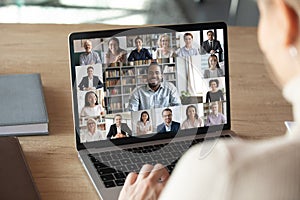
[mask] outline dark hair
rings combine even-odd
[[[137,40],[141,40],[143,42],[142,38],[139,36],[138,35],[135,39],[135,44]]]
[[[98,97],[96,93],[92,91],[90,91],[86,93],[85,96],[85,107],[91,106],[90,105],[88,101],[88,98],[89,94],[93,93],[96,97],[96,101],[95,105],[98,105]]]
[[[87,67],[87,72],[89,69],[93,69],[94,72],[94,68],[92,66],[88,66],[90,67]]]
[[[147,119],[148,122],[150,119],[149,113],[147,111],[143,111],[141,114],[140,119],[141,122],[142,120],[142,116],[143,114],[147,114],[148,118]]]
[[[188,32],[189,33],[185,33],[184,35],[184,39],[186,36],[191,36],[192,40],[193,39],[193,35],[192,34]]]
[[[108,46],[111,41],[115,41],[117,44],[119,48],[118,51],[120,49],[119,45],[119,41],[118,38],[114,37],[110,38],[108,41]],[[108,52],[111,52],[109,48],[108,47]]]
[[[219,87],[219,80],[217,79],[213,79],[209,81],[209,86],[211,86],[211,83],[214,82],[218,85],[216,86]]]
[[[119,47],[119,42],[118,38],[114,37],[113,37],[108,40],[108,44],[112,41],[118,42],[117,43]]]
[[[210,68],[210,64],[209,61],[211,57],[212,57],[216,58],[217,62],[216,68],[220,68],[218,60],[218,58],[215,54],[211,54],[208,59],[208,65]]]
[[[190,105],[186,108],[186,112],[187,120],[189,118],[188,115],[188,111],[190,108],[194,108],[195,110],[195,118],[198,119],[199,117],[197,113],[198,112],[196,106],[192,105]]]
[[[214,32],[210,30],[208,31],[207,32],[207,36],[208,34],[208,33],[212,33],[212,36],[214,36]]]
[[[155,62],[151,62],[149,66],[147,68],[147,74],[148,72],[150,67],[153,66],[158,66],[160,69],[161,73],[163,73],[162,68],[159,64],[160,63]]]
[[[172,110],[169,108],[165,108],[162,112],[162,116],[163,114],[163,112],[168,111],[172,113]]]

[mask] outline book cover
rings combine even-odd
[[[30,170],[28,166],[18,139],[15,137],[0,137],[0,164],[1,162],[0,169],[0,199],[13,199],[32,200],[36,200],[41,199],[38,191],[32,177]]]
[[[48,134],[48,116],[44,98],[41,79],[40,74],[17,74],[15,75],[0,75],[0,120],[0,136],[15,135],[31,135]]]

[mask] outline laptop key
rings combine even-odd
[[[116,170],[112,168],[99,168],[101,169],[97,169],[97,170],[99,174],[100,175],[111,174],[116,172]]]
[[[104,181],[105,183],[105,181],[109,181],[114,180],[114,178],[112,174],[107,174],[109,175],[102,175],[100,176],[103,182]]]
[[[112,159],[113,158],[109,155],[105,156],[101,156],[98,158],[102,161],[111,161]]]
[[[142,162],[142,160],[140,158],[136,157],[134,158],[130,158],[131,162],[133,163]]]
[[[121,156],[124,158],[129,158],[131,156],[127,153],[125,153]]]
[[[113,160],[109,162],[111,166],[117,166],[121,165],[121,162],[117,160]]]
[[[132,162],[128,159],[123,159],[119,161],[123,164],[121,165],[124,165],[131,164]]]
[[[168,152],[169,153],[164,153],[160,155],[164,158],[169,158],[173,156]]]
[[[180,152],[174,152],[173,155],[175,158],[180,158],[182,155],[182,153]]]
[[[115,181],[104,181],[104,184],[106,188],[116,187],[115,186],[117,185],[113,182]]]
[[[143,162],[147,163],[153,160],[150,156],[142,156],[141,158]]]
[[[154,166],[158,163],[160,162],[156,161],[152,160],[154,161],[150,161],[147,163],[151,165]]]
[[[128,170],[131,172],[135,171],[135,172],[139,171],[138,168],[139,167],[135,164],[129,164],[131,165],[127,165]]]
[[[163,151],[165,152],[169,152],[173,150],[171,147],[167,146],[168,147],[164,147]]]
[[[125,174],[122,172],[117,172],[119,173],[114,173],[114,177],[117,179],[122,179],[126,178]]]
[[[99,162],[95,157],[91,156],[90,159],[92,162]]]
[[[121,172],[128,172],[129,171],[127,167],[125,166],[118,166],[114,167],[117,168],[115,169]]]
[[[107,152],[102,152],[97,155],[99,156],[106,156],[111,154],[111,152],[109,151],[105,151]]]
[[[153,160],[154,160],[158,161],[162,159],[162,156],[158,154],[152,156]]]
[[[118,179],[116,180],[115,181],[116,185],[119,186],[123,186],[125,182],[125,179]]]
[[[168,161],[164,160],[159,160],[159,163],[165,166],[169,165],[170,163]]]
[[[98,163],[94,163],[94,165],[97,169],[101,169],[109,167],[108,166],[100,162],[96,162]]]
[[[117,160],[118,159],[122,159],[123,158],[121,154],[118,154],[114,152],[115,153],[111,155],[112,158]]]

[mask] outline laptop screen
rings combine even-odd
[[[88,147],[89,145],[103,146],[111,144],[124,144],[133,142],[166,138],[177,135],[200,134],[206,133],[213,128],[230,129],[230,117],[229,96],[227,30],[225,23],[203,23],[197,24],[179,25],[112,30],[73,33],[69,36],[70,58],[72,80],[74,120],[77,146],[79,149]]]

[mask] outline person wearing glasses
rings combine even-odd
[[[209,115],[208,114],[207,119],[205,125],[208,126],[223,124],[226,124],[226,120],[227,122],[225,115],[224,115],[218,111],[218,109],[219,107],[217,102],[212,102],[210,106],[211,111]]]
[[[81,67],[82,66],[87,65],[93,65],[98,63],[102,63],[101,59],[98,53],[92,50],[92,42],[90,40],[86,40],[84,43],[84,47],[85,51],[84,53],[80,54],[80,58],[79,58]]]
[[[172,120],[172,110],[169,108],[165,108],[162,112],[162,117],[164,121],[163,123],[158,125],[157,128],[157,132],[159,133],[172,132],[177,133],[180,127],[180,123],[176,122]]]
[[[104,140],[105,138],[104,139],[100,131],[100,130],[97,129],[97,124],[95,119],[91,118],[90,117],[87,121],[87,130],[82,134],[81,138],[81,142],[89,142],[101,140]]]

